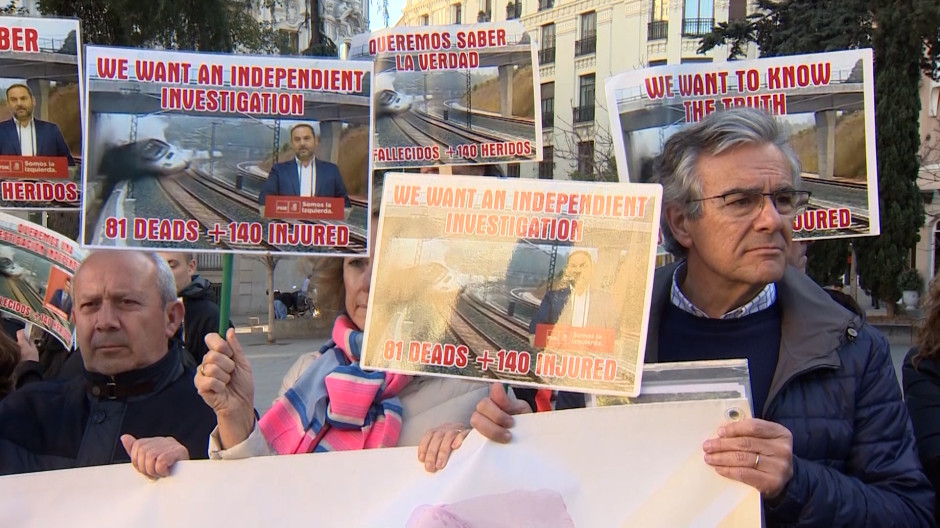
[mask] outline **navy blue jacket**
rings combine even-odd
[[[934,494],[918,460],[912,426],[893,367],[887,340],[861,317],[838,304],[809,278],[790,266],[776,287],[783,312],[779,358],[762,416],[789,429],[793,435],[794,475],[776,504],[764,504],[768,526],[870,526],[933,527]],[[661,312],[668,301],[675,263],[656,270],[645,362],[658,361],[658,331]]]
[[[264,206],[267,195],[280,196],[300,196],[300,179],[296,159],[292,159],[286,162],[274,164],[262,190],[259,194],[259,205]],[[345,199],[345,207],[352,206],[338,168],[335,164],[314,158],[315,163],[316,179],[315,197],[341,197]]]
[[[36,152],[37,156],[67,157],[69,166],[74,166],[75,162],[60,130],[56,124],[34,118],[36,141]],[[16,128],[15,119],[11,119],[0,122],[0,155],[7,155],[18,156],[22,155],[20,141]]]
[[[184,369],[180,363],[180,347],[174,346],[164,358],[149,367],[109,377],[92,373],[66,380],[58,380],[33,383],[11,394],[0,402],[0,475],[121,463],[130,461],[119,438],[126,433],[138,437],[171,436],[187,447],[191,460],[208,458],[208,438],[216,423],[215,415],[198,394],[193,383],[195,372],[191,369]],[[134,386],[134,394],[110,398],[106,384],[113,380],[116,390]]]

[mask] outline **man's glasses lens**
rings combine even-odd
[[[800,214],[808,204],[810,193],[806,191],[789,190],[772,193],[733,193],[722,196],[726,208],[733,214],[740,216],[751,214],[763,207],[764,196],[770,196],[779,214],[788,216]]]

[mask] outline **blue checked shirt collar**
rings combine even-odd
[[[776,300],[777,295],[774,283],[769,283],[765,288],[758,293],[752,300],[740,307],[730,311],[721,316],[720,319],[735,319],[747,316],[769,308]],[[697,317],[701,317],[708,318],[707,314],[695,306],[684,294],[680,289],[678,285],[680,272],[685,273],[685,263],[677,267],[673,275],[671,293],[670,299],[672,304],[680,309]]]

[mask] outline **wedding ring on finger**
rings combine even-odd
[[[753,465],[753,469],[758,469],[758,467],[760,460],[760,454],[756,452],[756,456],[755,461]]]
[[[204,364],[200,364],[197,370],[200,375],[205,376],[206,376],[204,370]]]

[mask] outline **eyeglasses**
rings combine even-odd
[[[688,203],[699,202],[707,200],[719,199],[723,200],[723,210],[732,216],[741,218],[759,214],[763,208],[765,196],[769,197],[773,203],[777,211],[781,216],[794,217],[802,213],[806,209],[812,192],[797,190],[782,190],[769,193],[749,192],[738,191],[705,198],[689,200]]]

